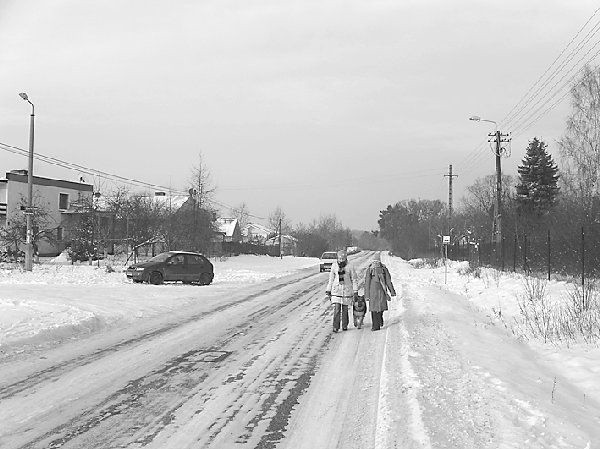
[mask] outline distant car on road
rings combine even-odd
[[[337,252],[333,251],[331,252],[324,252],[321,257],[320,260],[319,267],[320,265],[320,272],[330,270],[333,263],[337,258]]]
[[[188,284],[196,282],[202,285],[207,285],[211,283],[214,277],[213,264],[203,255],[198,253],[181,251],[168,251],[160,254],[143,263],[139,263],[129,266],[126,271],[126,277],[137,283],[146,282],[157,285],[161,284],[166,281],[181,281]]]

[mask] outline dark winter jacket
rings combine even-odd
[[[390,296],[396,296],[396,292],[392,283],[390,274],[386,266],[379,261],[373,261],[367,268],[365,273],[364,292],[365,298],[369,303],[369,310],[372,312],[378,312],[388,310],[387,300],[390,300]]]

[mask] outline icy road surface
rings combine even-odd
[[[536,355],[502,328],[491,325],[488,318],[471,308],[465,299],[436,287],[410,274],[415,270],[399,259],[383,258],[392,272],[399,295],[385,315],[385,327],[379,332],[370,332],[370,318],[363,329],[332,334],[329,303],[323,296],[327,276],[310,269],[201,301],[177,312],[39,352],[6,359],[0,366],[0,448],[291,448],[595,448],[600,444],[600,406],[536,360]],[[354,260],[361,274],[370,256],[363,253]]]

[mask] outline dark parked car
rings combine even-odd
[[[127,268],[126,273],[127,278],[131,279],[135,282],[146,282],[157,285],[161,284],[165,281],[181,281],[184,283],[191,283],[195,282],[203,285],[207,285],[211,283],[214,277],[213,265],[203,254],[181,251],[169,251],[158,255],[145,262],[132,265]]]

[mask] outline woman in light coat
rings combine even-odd
[[[390,296],[396,296],[396,292],[392,283],[390,274],[387,268],[380,260],[380,254],[376,253],[374,259],[365,271],[365,279],[364,284],[365,300],[369,301],[369,308],[371,312],[372,322],[372,331],[378,331],[383,325],[383,312],[388,309],[387,301],[391,300]]]
[[[340,314],[342,323],[342,330],[346,331],[348,326],[348,307],[358,295],[358,278],[353,264],[348,262],[346,251],[338,251],[337,256],[337,261],[332,264],[328,282],[326,289],[326,294],[334,305],[333,318],[333,332],[338,332],[340,325]]]

